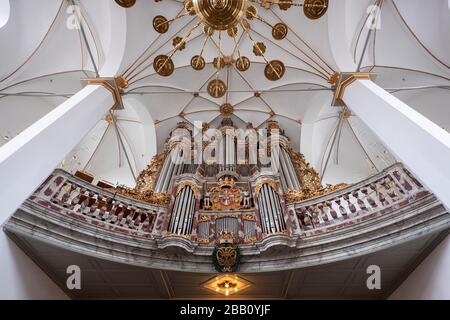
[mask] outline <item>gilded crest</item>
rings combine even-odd
[[[238,247],[229,243],[224,243],[216,246],[213,252],[213,262],[217,271],[222,272],[234,272],[237,270],[240,258],[240,253]]]

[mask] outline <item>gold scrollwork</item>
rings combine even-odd
[[[242,220],[247,221],[256,221],[255,217],[253,216],[255,215],[249,214],[245,214],[244,216],[243,214]]]
[[[173,233],[168,232],[163,236],[168,237],[176,237],[183,238],[189,240],[193,239],[191,235],[184,235]]]
[[[256,242],[257,238],[253,236],[251,237],[245,237],[244,240],[245,243],[252,243]]]
[[[206,222],[210,221],[210,216],[206,215],[200,215],[198,219],[198,223],[202,222]]]
[[[199,188],[194,182],[188,181],[183,181],[178,185],[176,193],[178,195],[182,190],[182,189],[186,187],[190,187],[192,190],[196,199],[199,199],[200,197],[200,193]]]
[[[259,196],[260,191],[264,184],[267,184],[272,187],[275,192],[276,192],[277,188],[277,184],[274,180],[270,179],[263,179],[257,183],[255,187],[255,191],[256,197],[260,197]]]
[[[130,188],[122,186],[115,187],[115,190],[117,193],[127,197],[146,202],[159,205],[168,205],[170,202],[170,195],[166,193],[158,193],[153,190],[159,172],[163,162],[170,150],[170,148],[166,148],[164,151],[154,156],[150,164],[141,172],[137,178],[137,183],[134,188]]]
[[[220,267],[225,270],[229,270],[230,269],[236,264],[237,260],[237,252],[235,247],[231,246],[227,246],[225,247],[221,247],[217,249],[216,256],[217,261]]]
[[[287,203],[294,203],[317,197],[348,187],[348,185],[344,183],[333,185],[329,185],[323,186],[319,175],[311,165],[307,162],[302,154],[289,147],[285,148],[293,163],[302,187],[300,190],[294,190],[290,189],[285,192],[285,198]]]

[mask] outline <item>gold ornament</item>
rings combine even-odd
[[[264,43],[262,42],[258,42],[254,44],[253,49],[253,53],[257,56],[263,56],[266,50],[266,47]]]
[[[234,113],[234,108],[231,104],[227,103],[226,103],[220,106],[220,113],[223,115],[228,116]]]
[[[263,179],[256,184],[255,189],[255,193],[256,197],[259,197],[259,194],[262,187],[266,184],[267,184],[273,188],[273,189],[275,193],[277,189],[276,187],[277,185],[275,181],[271,179]]]
[[[243,198],[241,188],[235,185],[235,182],[233,178],[225,177],[221,177],[218,182],[218,186],[214,187],[210,190],[211,195],[211,199],[212,205],[210,209],[215,211],[228,210],[239,210],[244,208],[240,205]]]
[[[196,14],[194,5],[193,4],[192,0],[188,0],[190,1],[185,2],[185,10],[188,14],[192,16]]]
[[[257,16],[257,9],[253,6],[249,6],[246,11],[246,17],[248,20],[252,20],[253,18]]]
[[[244,216],[243,214],[242,220],[247,221],[256,221],[255,216],[251,214],[245,214]]]
[[[288,28],[286,24],[282,23],[278,23],[273,26],[272,33],[273,38],[277,40],[281,40],[285,38],[288,32]]]
[[[162,34],[168,31],[169,27],[169,25],[168,21],[164,16],[158,15],[153,20],[153,27],[155,31],[161,34]]]
[[[212,96],[214,98],[218,98],[223,97],[227,90],[227,87],[225,83],[221,80],[219,79],[215,79],[210,81],[207,87],[207,90],[211,97]]]
[[[217,69],[222,69],[224,67],[225,63],[223,58],[221,57],[215,57],[213,61],[213,66]]]
[[[234,63],[234,60],[232,56],[223,56],[223,59],[225,66],[229,66]]]
[[[278,80],[282,78],[285,72],[285,68],[284,63],[278,60],[271,60],[266,66],[264,72],[265,75],[268,80],[274,81]]]
[[[173,73],[174,69],[174,65],[172,59],[169,57],[165,55],[158,55],[154,60],[153,65],[154,69],[159,75],[164,76],[169,76]]]
[[[304,13],[307,18],[314,20],[319,18],[323,16],[326,12],[328,8],[328,0],[305,0],[303,6]]]
[[[238,31],[238,27],[237,26],[233,26],[227,29],[227,34],[231,37],[235,37],[237,35]]]
[[[323,186],[319,175],[305,159],[303,155],[287,146],[286,150],[291,159],[298,177],[302,186],[300,190],[294,190],[290,189],[286,191],[284,195],[287,203],[294,203],[303,201],[322,196],[326,194],[340,190],[348,187],[348,184],[342,183],[335,185],[329,185]]]
[[[117,85],[120,89],[124,89],[128,88],[129,85],[127,80],[122,76],[119,76],[115,78],[115,81]]]
[[[203,29],[203,33],[207,36],[211,37],[214,33],[214,29],[207,25],[205,25]]]
[[[126,8],[130,8],[130,7],[134,6],[134,5],[136,2],[136,0],[115,0],[116,3],[122,7]]]
[[[206,24],[216,30],[225,30],[237,24],[241,20],[244,15],[247,4],[247,0],[192,0],[197,16]]]
[[[167,148],[162,152],[152,158],[151,163],[141,172],[137,178],[137,183],[135,187],[131,189],[127,187],[121,186],[115,188],[114,191],[126,197],[132,198],[137,200],[146,202],[158,205],[162,205],[167,206],[170,202],[170,195],[166,193],[156,193],[153,189],[159,172],[166,157],[169,153],[171,149]]]
[[[278,3],[280,9],[285,11],[289,9],[292,5],[293,1],[291,0],[280,0]]]
[[[182,51],[184,48],[185,50],[186,42],[182,37],[178,36],[174,38],[172,43],[176,51],[177,50]]]
[[[247,57],[243,56],[236,60],[236,67],[238,70],[243,72],[249,69],[250,65],[251,64],[249,59]]]
[[[198,71],[203,69],[205,66],[205,61],[203,57],[198,55],[194,56],[193,56],[191,60],[191,66],[193,69]]]
[[[183,181],[178,185],[176,193],[177,195],[186,187],[190,187],[193,192],[196,199],[199,199],[200,197],[200,192],[198,186],[194,183],[190,181]]]
[[[226,247],[221,247],[217,248],[216,255],[216,259],[218,264],[221,268],[222,270],[226,272],[231,271],[231,270],[235,265],[237,261],[237,258],[238,254],[235,247],[233,246],[224,246]]]

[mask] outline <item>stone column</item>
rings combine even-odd
[[[399,159],[443,202],[446,207],[450,209],[450,134],[422,115],[371,81],[365,79],[361,80],[357,79],[348,85],[342,95],[342,100],[352,112],[356,114],[378,137],[391,152]]]
[[[115,103],[113,96],[109,90],[100,85],[89,85],[83,89],[22,132],[16,137],[0,148],[0,174],[2,186],[0,190],[0,202],[2,206],[0,214],[0,223],[1,225],[52,172],[64,158],[79,142],[105,115]]]

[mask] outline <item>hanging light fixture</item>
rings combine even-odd
[[[257,5],[267,10],[274,6],[278,6],[280,10],[285,11],[295,7],[303,7],[303,12],[308,19],[318,19],[326,13],[328,6],[328,0],[305,0],[301,3],[297,3],[292,0],[185,0],[182,4],[185,8],[174,17],[169,19],[161,15],[154,16],[153,27],[156,32],[162,34],[168,31],[172,22],[186,16],[196,17],[194,25],[183,35],[176,35],[172,42],[173,48],[168,55],[160,54],[154,58],[153,65],[155,72],[161,76],[170,76],[174,71],[175,66],[172,59],[173,55],[184,50],[194,31],[198,28],[202,28],[203,43],[197,55],[192,56],[190,63],[191,67],[197,71],[204,69],[206,63],[204,55],[206,43],[217,33],[218,43],[214,42],[218,52],[211,62],[217,71],[215,77],[207,84],[207,91],[214,98],[221,98],[228,89],[226,83],[219,77],[221,69],[228,65],[234,64],[236,69],[241,72],[247,71],[251,65],[250,58],[242,55],[239,46],[237,36],[240,30],[246,35],[252,44],[252,50],[254,55],[263,59],[265,64],[264,75],[269,81],[276,81],[282,78],[286,71],[284,63],[280,60],[270,60],[266,59],[267,48],[264,42],[254,40],[251,29],[253,23],[263,23],[270,28],[271,36],[276,40],[281,41],[287,36],[289,29],[285,23],[281,22],[272,25],[258,13]],[[234,46],[230,52],[224,52],[222,45],[224,35],[233,39]],[[121,6],[127,8],[131,7],[135,4],[135,0],[114,0]],[[158,3],[163,0],[154,0]]]
[[[203,287],[208,289],[215,293],[221,294],[227,296],[233,295],[241,292],[251,286],[250,282],[236,275],[226,274],[222,274],[224,275],[219,275],[209,280],[203,284]]]

